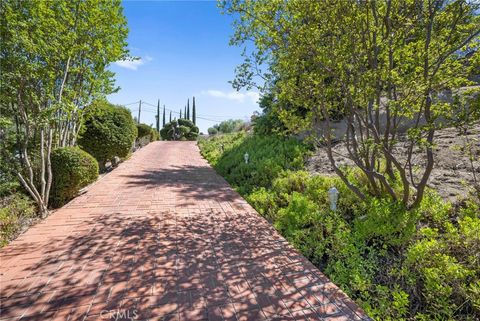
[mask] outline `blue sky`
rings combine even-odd
[[[207,128],[222,120],[232,118],[247,119],[258,107],[258,93],[254,91],[247,91],[236,92],[228,82],[234,78],[234,68],[242,62],[242,48],[229,46],[228,42],[232,32],[232,17],[221,14],[214,1],[123,1],[124,11],[130,30],[128,40],[131,55],[141,58],[136,61],[124,61],[113,63],[110,69],[116,73],[116,84],[121,87],[120,91],[107,97],[113,103],[127,105],[136,117],[138,110],[138,104],[129,104],[141,100],[147,103],[142,105],[141,123],[155,124],[155,108],[148,103],[156,106],[158,98],[162,107],[176,111],[183,110],[188,98],[195,96],[198,117],[197,124],[202,132],[206,132]]]

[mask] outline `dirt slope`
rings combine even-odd
[[[436,131],[435,139],[435,164],[434,169],[430,177],[428,185],[438,191],[442,197],[454,201],[467,194],[468,190],[473,186],[474,178],[474,170],[478,181],[480,178],[480,124],[476,124],[465,136],[461,136],[456,128],[449,128]],[[320,148],[307,162],[307,168],[311,173],[334,174],[324,148]],[[416,152],[414,159],[414,164],[421,167],[425,160],[423,153]],[[465,149],[467,139],[472,145],[473,157],[472,164]],[[345,146],[342,142],[335,146],[335,151],[343,155],[347,154]],[[395,151],[395,155],[404,155],[406,147],[400,144]],[[338,164],[354,164],[348,159],[336,156]]]

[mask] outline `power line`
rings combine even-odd
[[[139,102],[140,101],[135,101],[137,102],[134,102],[126,104],[122,104],[122,106],[127,106],[135,104],[138,104]]]
[[[154,107],[156,110],[157,106],[147,102],[139,100],[139,101],[134,102],[127,104],[121,104],[124,106],[132,105],[141,103],[141,108],[139,104],[140,108],[130,109],[132,113],[135,112],[140,112],[142,111],[144,112],[155,113],[156,115],[157,111],[155,110],[151,110],[147,109],[149,105],[150,107]],[[202,114],[197,114],[196,118],[199,119],[212,122],[217,123],[221,122],[222,120],[233,119],[237,117],[225,116],[212,115]],[[180,115],[180,112],[174,110],[169,108],[165,108],[165,110],[171,112],[176,115]],[[222,118],[224,119],[214,119],[208,118],[206,117]]]
[[[197,116],[196,118],[217,123],[221,121],[222,120],[218,120],[210,119],[206,118]],[[168,108],[164,108],[168,111],[170,111],[175,114],[179,114],[181,113]],[[143,104],[151,106],[156,108],[156,106],[147,102],[143,101],[142,102]]]

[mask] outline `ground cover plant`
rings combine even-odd
[[[199,141],[199,145],[204,156],[262,215],[272,222],[278,231],[359,304],[374,320],[477,320],[480,316],[480,267],[478,254],[480,250],[480,201],[475,193],[464,202],[456,206],[444,201],[433,191],[427,190],[424,198],[416,209],[408,209],[403,203],[394,201],[386,194],[380,197],[372,195],[362,202],[337,176],[312,175],[302,170],[302,158],[309,148],[294,140],[283,140],[280,136],[268,137],[243,133],[233,133]],[[367,179],[360,170],[346,169],[348,179],[363,187],[362,192],[368,195]],[[327,192],[334,185],[340,192],[337,211],[330,211]],[[250,164],[242,164],[243,155],[246,151],[253,156]],[[269,170],[263,173],[265,164],[269,164]]]

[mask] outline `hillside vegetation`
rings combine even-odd
[[[411,210],[388,197],[371,197],[361,202],[338,177],[313,175],[303,170],[304,159],[311,154],[309,147],[293,139],[286,139],[276,136],[251,135],[241,132],[198,141],[202,154],[228,182],[238,190],[259,213],[269,220],[282,235],[315,264],[335,283],[345,291],[375,320],[475,320],[480,318],[480,267],[478,255],[480,251],[480,201],[473,195],[460,204],[454,205],[441,199],[434,191],[429,190],[419,206]],[[349,168],[348,179],[365,188],[363,192],[368,193],[366,178],[360,171]],[[330,211],[327,191],[334,185],[340,192],[337,211]],[[244,162],[244,153],[249,153],[249,163]]]

